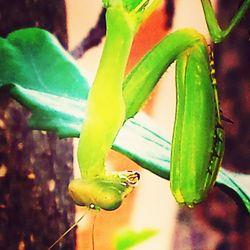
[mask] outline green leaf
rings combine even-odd
[[[44,30],[36,28],[29,28],[20,30],[10,33],[6,39],[0,38],[0,53],[1,57],[0,64],[0,87],[10,83],[25,87],[25,88],[59,96],[62,97],[69,97],[75,99],[86,99],[89,87],[85,79],[75,64],[73,60],[57,41],[55,37],[48,32]]]
[[[44,30],[36,28],[29,28],[20,30],[10,33],[6,39],[0,38],[0,53],[1,57],[0,64],[0,86],[9,92],[17,100],[33,112],[30,121],[30,126],[35,129],[52,130],[56,132],[60,137],[65,137],[69,136],[68,129],[74,130],[76,125],[80,126],[82,122],[82,110],[78,110],[83,108],[79,103],[83,102],[87,97],[89,89],[89,85],[76,65],[73,59],[62,47],[54,36],[48,32]],[[73,117],[71,112],[74,112]]]
[[[149,229],[145,229],[141,231],[128,230],[120,231],[122,232],[118,233],[115,239],[115,249],[118,250],[125,250],[135,246],[151,238],[157,234],[157,231],[155,230]]]
[[[250,213],[250,175],[239,173],[232,172],[225,169],[221,168],[218,176],[216,182],[216,184],[224,189],[232,192],[233,194],[230,196],[235,196],[236,201],[241,199],[241,201],[249,213]]]
[[[85,112],[86,100],[82,99],[67,98],[63,96],[60,96],[60,92],[56,95],[46,93],[42,91],[33,90],[24,88],[19,85],[9,84],[5,85],[4,89],[9,91],[10,95],[20,103],[31,111],[33,113],[29,119],[29,125],[32,129],[41,130],[52,131],[56,133],[60,138],[73,137],[78,137],[81,126],[83,122],[83,116]]]
[[[8,92],[11,96],[31,111],[31,116],[29,120],[29,125],[34,129],[53,131],[57,133],[61,138],[70,137],[78,137],[84,118],[86,106],[86,100],[89,88],[87,83],[72,59],[63,49],[51,34],[46,31],[39,29],[26,29],[12,33],[5,39],[0,38],[0,53],[1,57],[0,66],[0,90]],[[127,121],[120,131],[113,145],[113,149],[125,155],[137,163],[144,168],[166,179],[169,179],[170,167],[170,155],[171,145],[164,135],[150,119],[143,114],[139,114]],[[232,192],[237,195],[237,202],[240,200],[250,214],[250,176],[245,174],[233,173],[221,168],[216,183],[220,187],[225,191],[231,195]]]

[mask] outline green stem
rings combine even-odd
[[[99,67],[92,87],[89,95],[87,108],[86,121],[81,129],[80,138],[78,149],[78,160],[82,178],[93,177],[105,174],[105,167],[104,163],[107,153],[111,147],[118,132],[124,121],[125,115],[125,106],[122,91],[122,83],[124,78],[124,74],[127,61],[136,29],[136,24],[129,14],[122,8],[115,8],[109,7],[106,14],[107,31],[105,44]]]
[[[219,43],[225,39],[240,21],[249,7],[250,5],[250,0],[245,0],[233,18],[228,26],[225,30],[222,30],[219,25],[212,6],[210,0],[201,0],[202,5],[210,35],[212,39],[215,43]]]

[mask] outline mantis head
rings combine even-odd
[[[84,206],[97,210],[103,209],[109,211],[117,209],[121,204],[123,199],[131,192],[132,192],[139,179],[139,173],[132,171],[128,171],[117,174],[105,175],[100,177],[96,177],[88,179],[75,179],[70,182],[68,189],[71,196],[74,201],[77,205]]]

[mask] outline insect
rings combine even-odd
[[[167,36],[148,53],[125,78],[124,71],[134,36],[140,24],[153,10],[159,1],[154,1],[147,6],[148,1],[123,1],[103,1],[107,9],[106,17],[107,27],[106,42],[97,74],[89,95],[86,120],[81,131],[78,149],[78,160],[81,172],[81,179],[71,181],[69,185],[69,191],[76,204],[86,206],[95,209],[113,210],[119,207],[124,199],[133,189],[139,179],[139,174],[135,172],[112,173],[105,170],[105,159],[119,130],[125,121],[135,115],[143,104],[166,69],[176,60],[176,72],[177,104],[173,137],[172,140],[170,182],[172,192],[177,202],[191,207],[204,200],[215,181],[222,160],[224,149],[224,134],[221,121],[218,97],[209,48],[203,36],[193,29],[185,29],[179,30]],[[217,22],[213,9],[209,0],[201,0],[206,20],[212,40],[217,43],[223,41],[244,15],[250,4],[250,0],[245,0],[226,30],[221,30]]]

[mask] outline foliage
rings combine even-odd
[[[157,234],[157,231],[155,230],[149,229],[145,229],[141,231],[128,230],[124,230],[118,233],[116,236],[115,240],[116,250],[125,250],[137,245],[149,239]]]

